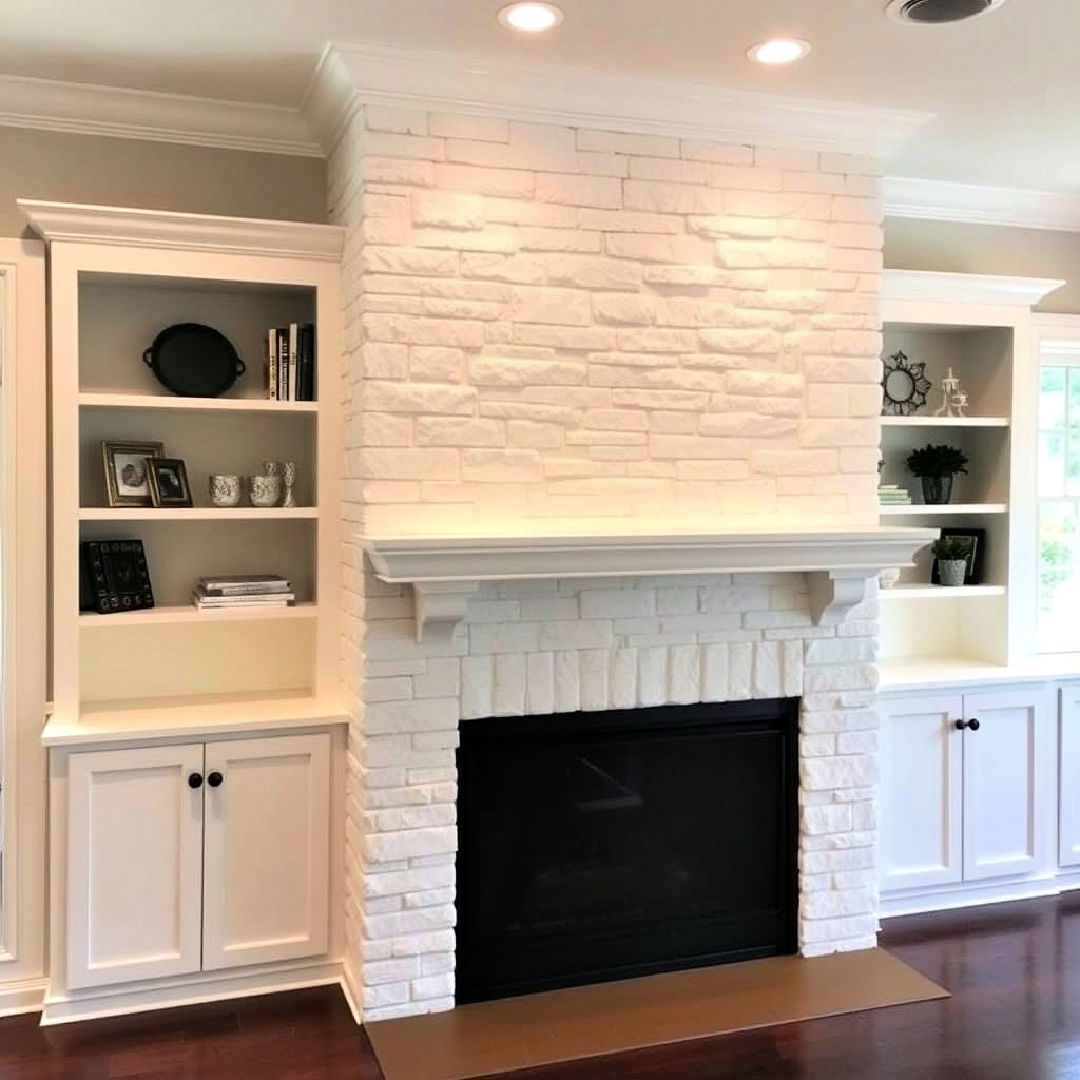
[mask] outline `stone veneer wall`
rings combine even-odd
[[[629,135],[367,106],[355,114],[330,159],[332,218],[345,226],[347,505],[345,678],[356,714],[350,736],[347,977],[368,1020],[446,1008],[453,1005],[455,748],[461,718],[788,694],[805,696],[801,733],[801,944],[805,954],[871,945],[874,939],[875,624],[872,605],[837,628],[812,628],[800,575],[509,584],[484,588],[470,604],[467,622],[450,641],[415,643],[408,591],[383,585],[364,567],[358,533],[441,532],[557,527],[550,519],[656,522],[874,522],[878,436],[881,236],[877,162],[844,156]]]

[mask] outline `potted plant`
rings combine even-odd
[[[933,543],[932,552],[938,562],[938,576],[942,586],[962,586],[965,582],[972,545],[971,538],[962,536],[944,536]]]
[[[968,457],[960,450],[946,445],[928,445],[913,451],[908,457],[906,463],[909,470],[914,476],[921,478],[924,503],[930,505],[947,504],[951,498],[954,475],[967,472]]]

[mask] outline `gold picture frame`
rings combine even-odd
[[[164,452],[163,444],[159,442],[113,441],[106,440],[101,443],[103,466],[108,505],[112,507],[148,507],[153,505],[146,459],[162,457]]]

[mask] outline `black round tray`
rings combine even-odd
[[[223,334],[211,327],[194,323],[180,323],[162,330],[143,354],[143,360],[152,370],[158,381],[175,395],[187,397],[217,397],[229,390],[247,369],[233,346]]]

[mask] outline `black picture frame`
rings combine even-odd
[[[158,457],[147,459],[148,481],[154,507],[191,507],[193,502],[185,464],[182,459]]]
[[[988,531],[984,528],[954,527],[944,527],[940,529],[941,537],[970,537],[974,543],[974,552],[967,562],[964,581],[964,585],[979,585],[984,583],[985,575],[987,544],[986,537]],[[938,561],[935,557],[932,564],[931,584],[941,584],[938,568]]]

